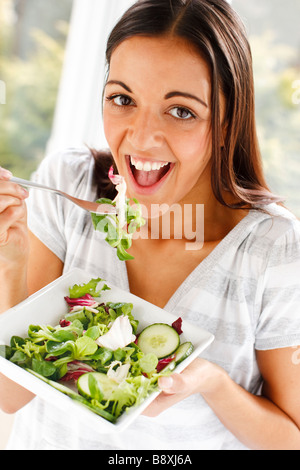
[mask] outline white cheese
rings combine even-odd
[[[108,332],[98,338],[96,341],[99,346],[114,350],[122,348],[135,341],[136,337],[132,332],[132,327],[129,320],[127,316],[122,315],[116,318]]]

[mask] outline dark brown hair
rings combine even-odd
[[[211,99],[212,121],[212,187],[216,198],[221,204],[236,208],[257,207],[282,200],[270,192],[264,177],[261,156],[256,132],[254,86],[251,51],[243,24],[231,6],[224,0],[139,0],[124,14],[110,34],[107,45],[106,56],[108,71],[112,54],[118,45],[128,38],[135,36],[159,37],[169,35],[185,39],[196,47],[201,55],[207,62],[211,70],[212,92]],[[92,151],[96,162],[95,179],[98,185],[99,195],[112,194],[105,172],[114,159],[108,153]],[[220,102],[220,89],[224,95],[226,104],[224,124],[221,123]],[[224,198],[224,191],[229,191],[237,202],[229,205]]]

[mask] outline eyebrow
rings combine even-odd
[[[177,91],[173,91],[168,93],[167,93],[164,98],[168,99],[179,96],[195,100],[197,101],[207,108],[208,108],[208,105],[203,100],[196,96],[192,94],[184,92]],[[130,93],[133,93],[131,89],[123,82],[118,80],[110,80],[105,84],[108,85],[118,85],[124,88],[124,89]]]
[[[183,97],[195,100],[197,101],[207,108],[208,108],[208,106],[203,100],[196,96],[192,94],[184,92],[177,91],[173,91],[171,92],[170,92],[165,95],[165,99],[169,99],[178,96]]]
[[[132,91],[124,82],[116,80],[110,80],[105,84],[108,85],[119,85],[124,88],[124,89],[130,93],[132,93]]]

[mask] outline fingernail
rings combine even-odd
[[[0,168],[0,177],[9,179],[10,178],[13,176],[11,172],[8,170],[1,167]]]
[[[28,197],[29,196],[29,192],[23,187],[21,185],[20,189],[22,193],[25,197]]]
[[[159,382],[160,388],[164,389],[168,389],[172,388],[173,384],[173,378],[171,377],[161,377],[159,380]]]

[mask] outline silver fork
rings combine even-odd
[[[62,191],[40,184],[15,177],[11,177],[10,181],[26,187],[48,191],[60,196],[64,197],[83,209],[89,212],[94,213],[101,215],[108,214],[117,214],[117,208],[109,204],[99,204],[96,202],[92,202],[76,198]]]

